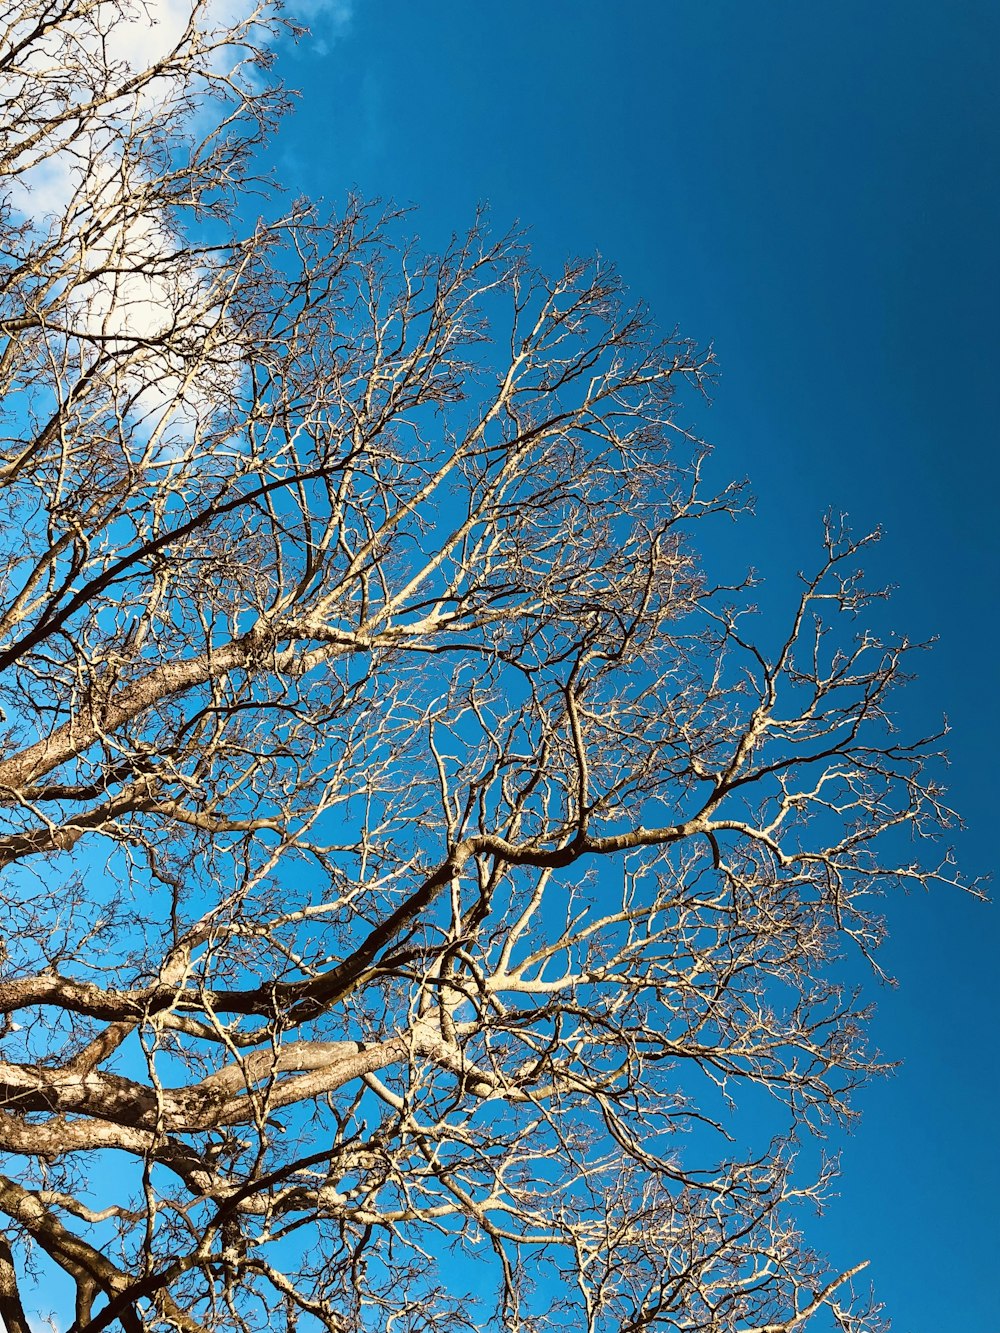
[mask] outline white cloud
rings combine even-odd
[[[202,98],[180,62],[166,63],[168,72],[99,107],[82,127],[71,120],[51,133],[42,153],[31,146],[31,124],[0,113],[0,135],[16,153],[0,189],[18,215],[29,223],[40,246],[51,245],[60,270],[52,293],[63,293],[63,314],[70,317],[74,337],[117,341],[126,363],[117,389],[132,400],[132,415],[147,420],[143,433],[156,430],[156,418],[194,422],[208,404],[221,370],[203,364],[192,379],[188,366],[155,344],[157,338],[183,323],[187,348],[215,322],[209,272],[180,259],[176,242],[158,205],[129,205],[149,181],[151,168],[134,149],[139,137],[155,124],[169,131],[212,129]],[[199,30],[209,38],[194,54],[197,62],[218,76],[245,53],[218,40],[221,33],[248,23],[253,40],[270,40],[262,24],[267,11],[252,0],[134,0],[130,10],[116,0],[101,0],[81,8],[71,27],[54,29],[21,60],[19,70],[6,81],[14,92],[33,94],[36,119],[60,114],[70,102],[79,109],[101,87],[102,71],[115,70],[117,86],[157,65],[189,41],[193,9]],[[354,14],[353,0],[293,0],[288,17],[309,27],[314,52],[346,30]],[[254,68],[244,66],[239,77],[247,84],[257,77]]]
[[[111,60],[123,60],[133,70],[138,71],[146,68],[174,47],[183,35],[190,16],[190,7],[182,0],[145,0],[133,21],[117,21],[111,27],[108,34],[108,55]]]
[[[213,370],[190,371],[191,350],[215,321],[209,272],[181,254],[162,211],[162,196],[149,188],[154,168],[147,157],[151,128],[174,132],[193,128],[201,112],[198,93],[181,61],[171,66],[167,58],[185,42],[192,7],[183,0],[153,0],[124,17],[119,6],[100,1],[69,29],[53,32],[28,54],[9,83],[13,92],[34,98],[35,124],[66,109],[66,86],[77,108],[102,87],[103,72],[114,68],[117,86],[167,60],[168,73],[98,108],[82,125],[71,119],[50,134],[41,154],[31,144],[32,123],[14,116],[2,129],[16,155],[18,133],[25,150],[0,185],[11,207],[30,225],[37,254],[46,254],[51,285],[48,298],[59,301],[58,319],[69,339],[113,348],[121,354],[122,370],[112,390],[131,401],[131,414],[146,419],[146,432],[156,430],[156,416],[195,420],[206,405]],[[254,12],[225,14],[221,3],[212,12],[206,5],[197,16],[203,31],[255,18]],[[211,44],[195,56],[218,74],[241,53]],[[88,87],[73,76],[89,66],[93,75]]]

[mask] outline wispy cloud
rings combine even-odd
[[[287,16],[294,24],[307,28],[306,40],[311,54],[320,57],[325,56],[332,45],[348,31],[357,8],[352,0],[297,0],[286,12]]]
[[[296,0],[295,5],[289,8],[289,16],[294,21],[300,21],[318,30],[322,27],[323,35],[335,35],[348,27],[354,16],[355,6],[352,0]]]

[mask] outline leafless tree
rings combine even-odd
[[[406,221],[353,202],[332,222],[304,207],[239,228],[257,188],[252,156],[282,103],[260,76],[267,14],[216,26],[200,1],[147,45],[148,16],[107,0],[29,0],[6,12],[3,44],[2,503],[0,858],[4,867],[0,1088],[0,1317],[19,1333],[60,1269],[75,1291],[74,1333],[144,1330],[564,1328],[872,1332],[879,1309],[809,1247],[798,1226],[833,1169],[800,1179],[793,1154],[807,1133],[848,1117],[850,1091],[880,1066],[865,1044],[863,1004],[838,982],[837,956],[878,946],[877,896],[949,874],[935,843],[949,817],[926,766],[936,744],[898,739],[885,703],[911,646],[867,629],[856,542],[830,523],[822,562],[779,634],[749,613],[746,589],[712,587],[694,558],[692,524],[742,507],[739,489],[704,495],[701,448],[674,419],[677,388],[702,385],[710,360],[684,341],[656,342],[602,263],[571,263],[553,280],[536,273],[518,237],[491,238],[482,222],[437,256],[403,243]]]

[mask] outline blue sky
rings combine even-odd
[[[420,206],[414,227],[432,247],[469,222],[477,202],[489,200],[497,225],[526,224],[543,265],[596,250],[618,263],[634,295],[648,302],[658,324],[715,345],[721,372],[712,407],[692,404],[692,424],[715,444],[717,477],[749,476],[758,516],[704,555],[714,571],[753,563],[778,595],[817,556],[822,512],[846,510],[858,530],[885,524],[870,572],[900,586],[887,617],[914,637],[941,639],[900,702],[900,723],[911,731],[950,716],[951,796],[969,826],[957,845],[970,875],[994,867],[995,757],[1000,750],[997,701],[998,473],[997,451],[1000,266],[1000,7],[992,0],[841,0],[833,6],[784,0],[614,5],[565,0],[510,0],[503,4],[361,0],[316,13],[313,38],[281,53],[280,73],[304,94],[272,151],[286,186],[337,205],[348,188]],[[892,937],[884,956],[901,987],[877,992],[876,1044],[904,1068],[863,1095],[864,1123],[844,1144],[840,1194],[812,1232],[845,1265],[862,1255],[899,1333],[996,1333],[994,1198],[1000,1181],[994,1123],[999,1092],[996,1002],[997,911],[943,890],[887,904]]]

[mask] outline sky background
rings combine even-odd
[[[313,13],[313,36],[280,53],[279,74],[303,95],[271,151],[285,185],[338,206],[348,188],[420,206],[412,227],[433,247],[468,225],[478,202],[489,201],[499,230],[518,220],[529,228],[540,264],[555,268],[566,256],[599,252],[618,264],[633,295],[647,302],[659,327],[714,344],[721,372],[711,407],[694,402],[686,420],[716,445],[716,477],[749,477],[758,515],[704,554],[716,574],[750,563],[769,579],[767,598],[789,591],[796,570],[816,563],[823,512],[846,511],[858,532],[883,523],[886,537],[866,565],[875,579],[899,585],[884,627],[941,640],[899,702],[900,724],[911,734],[950,717],[951,797],[969,825],[957,846],[970,876],[993,870],[998,728],[998,327],[1000,207],[1000,7],[995,0],[839,0],[831,6],[797,0],[620,3],[556,0],[471,4],[463,0],[357,0]],[[903,1068],[859,1098],[864,1120],[843,1148],[839,1196],[809,1233],[843,1266],[869,1256],[871,1277],[899,1333],[999,1333],[995,1201],[998,1194],[996,989],[1000,926],[997,910],[945,889],[887,904],[891,935],[883,961],[901,985],[876,991],[875,1043]]]

